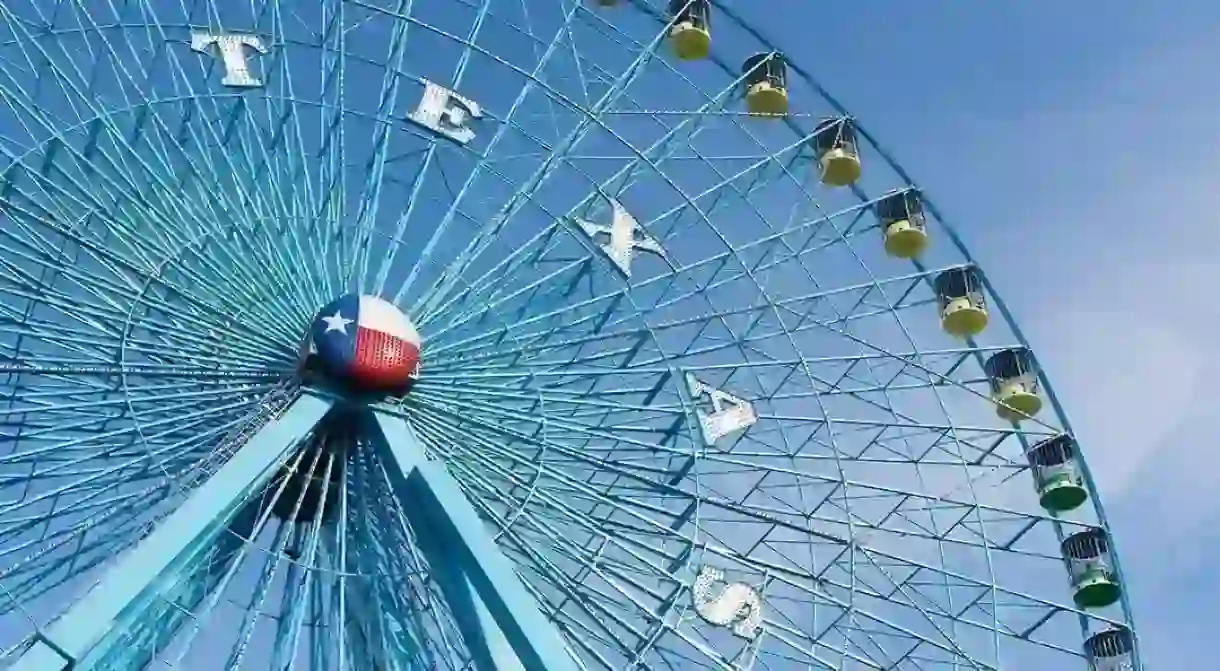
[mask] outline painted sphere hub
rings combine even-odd
[[[336,298],[319,311],[311,324],[306,342],[306,358],[315,358],[320,368],[360,391],[407,391],[418,376],[422,341],[413,323],[399,308],[379,297],[352,293]]]

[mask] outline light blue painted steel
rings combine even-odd
[[[411,671],[424,667],[417,662],[421,653],[421,644],[414,639],[409,630],[399,624],[392,616],[395,611],[376,594],[370,594],[359,585],[350,582],[344,586],[345,594],[353,616],[359,626],[349,629],[348,638],[354,648],[366,650],[368,658],[383,666],[388,671]]]
[[[413,523],[418,546],[425,556],[430,558],[429,571],[446,597],[446,605],[454,615],[477,671],[514,671],[525,668],[486,604],[477,591],[462,563],[452,550],[452,539],[447,535],[443,526],[431,522],[428,515],[422,513]]]
[[[164,649],[201,602],[221,584],[234,562],[239,560],[241,552],[255,528],[257,508],[247,505],[229,525],[226,532],[217,534],[211,548],[205,549],[206,557],[201,562],[190,562],[174,567],[186,570],[171,571],[167,577],[165,590],[157,598],[148,601],[146,611],[140,614],[139,620],[150,624],[144,627],[131,626],[139,621],[125,622],[115,626],[124,629],[123,636],[106,636],[83,658],[77,661],[75,669],[144,669],[153,659],[155,651]],[[192,571],[193,565],[202,565],[202,571]]]
[[[484,523],[443,465],[429,459],[406,419],[383,411],[375,411],[383,462],[400,505],[407,514],[418,537],[427,537],[420,545],[429,563],[429,569],[442,574],[440,583],[450,609],[454,610],[468,647],[477,655],[481,671],[511,671],[518,668],[533,671],[575,671],[579,668],[571,658],[557,630],[542,613],[535,599],[527,592],[511,565],[489,536]]]
[[[423,379],[403,406],[418,437],[487,522],[545,614],[562,625],[572,652],[597,669],[663,668],[681,654],[710,669],[738,653],[728,635],[689,616],[689,570],[705,560],[770,587],[767,625],[783,628],[755,648],[757,668],[1058,668],[1079,663],[1064,612],[1088,629],[1131,622],[1128,604],[1107,612],[1075,612],[1052,537],[1068,527],[1106,523],[1099,502],[1069,520],[1036,513],[1020,445],[1069,426],[1048,384],[1047,423],[995,428],[974,361],[1024,339],[1001,302],[986,342],[951,343],[937,329],[927,278],[971,257],[931,203],[932,255],[914,265],[883,258],[868,196],[912,181],[861,128],[866,174],[853,190],[816,187],[805,142],[812,118],[847,113],[794,61],[790,119],[747,122],[739,110],[740,56],[766,46],[766,10],[715,2],[715,49],[705,64],[679,64],[668,56],[662,2],[628,2],[607,10],[581,1],[435,0],[162,3],[8,0],[0,2],[0,58],[29,67],[0,68],[0,197],[0,472],[0,633],[12,641],[72,605],[64,594],[96,578],[93,570],[140,539],[144,520],[277,382],[292,375],[301,330],[320,304],[345,291],[381,293],[413,307],[429,348]],[[158,664],[196,669],[291,667],[362,671],[380,664],[423,669],[470,666],[466,631],[481,665],[511,645],[465,571],[427,571],[416,554],[445,555],[436,521],[384,500],[383,472],[352,479],[349,471],[326,488],[343,500],[337,515],[266,513],[258,533],[226,567],[228,541],[213,550],[218,564],[171,585],[190,621],[150,607],[129,627],[131,650],[97,645],[83,666],[136,667],[178,629],[189,645]],[[750,397],[764,414],[758,428],[722,451],[697,445],[673,372],[689,366]],[[608,276],[598,246],[558,223],[603,214],[607,197],[620,198],[671,253],[667,263],[641,256],[632,284]],[[481,102],[476,141],[459,148],[406,122],[423,78]],[[257,32],[274,48],[249,59],[268,87],[236,93],[220,86],[221,60],[183,48],[193,28]],[[987,468],[1004,475],[999,497],[968,471]],[[25,655],[54,666],[58,654],[43,640]],[[431,606],[439,583],[457,611]],[[233,576],[242,560],[254,577]]]
[[[107,571],[101,581],[42,636],[55,648],[62,651],[71,659],[50,659],[42,647],[33,649],[14,663],[13,671],[63,671],[88,655],[93,648],[135,618],[167,583],[173,584],[175,572],[191,570],[191,561],[206,550],[252,495],[265,486],[289,451],[299,443],[333,406],[333,400],[305,391],[295,400],[283,415],[266,425],[216,473],[187,498],[180,507],[162,521],[156,530]]]

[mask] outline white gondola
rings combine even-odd
[[[1121,595],[1121,588],[1110,561],[1108,536],[1103,529],[1093,528],[1067,537],[1062,543],[1062,550],[1068,563],[1073,591],[1073,598],[1077,606],[1083,609],[1094,609],[1107,607],[1117,602]]]
[[[1036,443],[1029,451],[1027,456],[1031,467],[1041,507],[1053,514],[1060,514],[1076,509],[1088,499],[1088,492],[1078,471],[1076,461],[1077,448],[1074,440],[1070,435],[1062,434]]]
[[[1085,641],[1084,649],[1091,671],[1130,671],[1135,668],[1133,662],[1134,644],[1134,639],[1129,629],[1119,627],[1102,631],[1092,635]]]

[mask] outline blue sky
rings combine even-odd
[[[1212,200],[1220,197],[1220,93],[1214,83],[1220,56],[1220,4],[1188,0],[1169,2],[1031,0],[998,2],[860,2],[830,22],[815,12],[801,31],[772,25],[775,40],[809,68],[896,156],[933,197],[992,278],[1042,360],[1075,426],[1099,485],[1123,555],[1147,660],[1152,668],[1183,668],[1214,653],[1214,602],[1220,598],[1220,580],[1208,560],[1220,555],[1220,498],[1216,451],[1220,432],[1207,391],[1220,372],[1220,308],[1206,287],[1220,282],[1220,219]]]
[[[1220,427],[1210,411],[1210,382],[1220,374],[1215,333],[1220,326],[1220,309],[1205,287],[1220,282],[1220,228],[1211,199],[1220,197],[1216,156],[1220,145],[1220,95],[1213,82],[1220,57],[1220,6],[1213,1],[1053,0],[868,0],[840,5],[799,0],[730,0],[753,18],[772,12],[764,28],[793,59],[815,74],[898,158],[960,232],[1015,314],[1064,401],[1101,489],[1121,548],[1146,656],[1151,668],[1180,669],[1213,655],[1214,601],[1220,598],[1220,582],[1207,559],[1219,555],[1220,473],[1215,467]],[[452,69],[452,61],[438,58],[436,68]]]

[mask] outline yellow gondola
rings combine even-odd
[[[899,258],[907,259],[916,257],[926,249],[928,242],[926,223],[921,197],[918,191],[912,188],[892,193],[879,200],[876,207],[877,217],[884,236],[884,247],[887,254]]]
[[[1036,363],[1028,350],[1022,348],[1002,350],[996,353],[986,360],[984,368],[992,388],[992,399],[996,406],[996,411],[1000,418],[1012,422],[1018,422],[1034,416],[1041,410],[1043,403],[1038,394],[1038,381]]]
[[[821,182],[829,186],[848,186],[855,183],[861,175],[861,164],[854,126],[850,119],[845,118],[825,119],[814,131],[812,143],[821,172]]]
[[[945,332],[957,337],[972,337],[982,332],[988,324],[989,318],[983,291],[981,278],[977,269],[972,266],[965,266],[944,271],[935,278],[934,286],[939,306],[942,327]]]
[[[753,55],[743,63],[743,82],[748,112],[754,115],[773,117],[786,115],[789,110],[789,97],[787,85],[787,60],[781,53],[773,52]]]
[[[711,38],[711,6],[709,0],[671,0],[669,7],[671,18],[669,37],[676,56],[683,60],[698,60],[706,58],[710,54]]]

